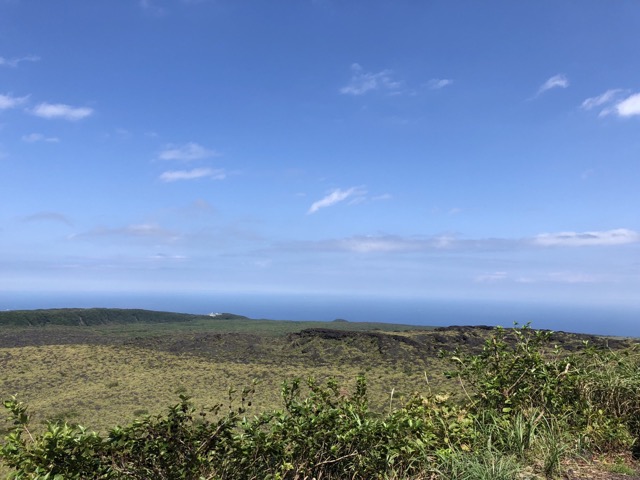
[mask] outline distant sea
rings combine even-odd
[[[338,318],[356,322],[378,322],[436,326],[463,325],[499,325],[510,327],[516,322],[521,325],[531,321],[532,327],[537,328],[596,334],[640,337],[640,308],[604,307],[593,307],[514,302],[494,302],[390,298],[355,296],[290,295],[186,294],[71,293],[16,293],[0,292],[0,310],[83,307],[135,308],[201,314],[228,312],[255,318],[286,320],[310,320],[330,321]]]

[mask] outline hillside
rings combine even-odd
[[[502,330],[484,326],[455,326],[434,328],[375,323],[327,322],[299,322],[251,319],[237,315],[202,316],[139,310],[96,309],[64,309],[35,311],[7,312],[12,321],[0,321],[0,395],[4,400],[15,394],[33,411],[33,432],[43,431],[46,419],[84,425],[99,432],[162,412],[169,405],[175,405],[179,395],[188,395],[195,406],[229,405],[251,418],[282,406],[282,383],[314,377],[318,385],[335,379],[334,399],[327,404],[331,409],[352,398],[350,392],[358,391],[357,377],[364,375],[367,385],[367,407],[378,420],[380,415],[410,414],[402,406],[419,398],[413,408],[434,408],[431,414],[443,414],[442,422],[455,421],[456,415],[473,415],[463,410],[449,418],[448,409],[467,404],[473,389],[462,392],[459,377],[446,378],[445,371],[455,368],[450,359],[454,354],[475,369],[472,356],[484,354],[488,345],[494,345],[496,357],[513,364],[503,371],[510,386],[509,375],[516,375],[516,383],[538,371],[552,373],[551,368],[559,368],[557,378],[563,378],[572,364],[563,360],[570,355],[589,366],[592,358],[598,366],[584,382],[595,395],[592,382],[619,382],[615,368],[634,382],[613,386],[617,390],[603,391],[603,398],[626,398],[635,393],[637,355],[609,357],[607,352],[633,352],[634,340],[560,332]],[[549,380],[549,394],[561,400],[552,374],[530,379],[535,388]],[[481,376],[494,361],[492,352],[485,367],[468,371]],[[599,429],[619,428],[594,419]],[[583,356],[586,344],[599,356]],[[466,445],[468,432],[459,435],[460,447]],[[543,347],[535,346],[539,335],[546,340]],[[551,363],[545,364],[539,354],[548,355]],[[6,432],[10,425],[0,423],[0,430]],[[452,402],[440,411],[439,402]],[[520,359],[535,363],[530,369]],[[496,382],[492,374],[483,381]],[[405,425],[382,421],[381,425]],[[538,415],[530,421],[542,422]],[[614,478],[589,476],[575,478]]]
[[[61,309],[15,310],[0,312],[0,325],[27,326],[61,325],[70,326],[74,325],[83,326],[140,323],[156,323],[187,322],[205,317],[221,320],[242,319],[247,317],[225,313],[218,314],[214,317],[199,315],[158,311],[152,311],[140,309],[90,308],[67,308]]]

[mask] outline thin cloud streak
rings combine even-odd
[[[315,213],[321,209],[332,206],[345,200],[351,197],[363,199],[361,197],[367,193],[362,187],[352,187],[346,190],[336,189],[332,191],[326,196],[312,204],[307,212],[308,215]]]
[[[161,16],[166,14],[167,12],[165,8],[156,5],[150,0],[139,0],[138,4],[142,10],[157,16]]]
[[[385,70],[375,73],[365,72],[359,64],[355,63],[351,65],[352,75],[350,82],[339,90],[341,94],[359,96],[372,91],[379,90],[385,90],[398,92],[403,83],[392,79],[392,70]]]
[[[69,218],[65,215],[57,212],[43,211],[44,212],[39,212],[23,217],[22,221],[26,223],[41,222],[52,222],[61,223],[69,226],[73,225]]]
[[[194,142],[190,142],[181,146],[169,145],[159,153],[158,158],[161,160],[171,160],[189,162],[189,161],[198,160],[219,156],[219,153],[213,150],[208,149]]]
[[[159,240],[174,241],[178,240],[181,236],[174,232],[165,229],[154,223],[143,223],[139,224],[133,224],[118,228],[98,227],[87,232],[71,235],[69,239],[80,239],[118,237],[151,239],[156,241]]]
[[[567,88],[569,85],[569,81],[567,77],[563,74],[559,74],[549,78],[538,90],[537,95],[540,95],[549,90],[557,88]]]
[[[491,238],[469,239],[447,234],[428,236],[363,235],[334,239],[293,243],[282,245],[277,248],[292,251],[341,252],[350,252],[366,254],[385,253],[393,253],[404,254],[408,253],[451,252],[480,252],[507,251],[551,247],[566,248],[589,247],[606,247],[640,243],[640,233],[626,229],[618,229],[607,231],[595,231],[579,233],[573,232],[547,233],[537,235],[531,238],[510,239],[504,238]]]
[[[513,249],[521,244],[521,241],[497,239],[462,240],[452,235],[442,234],[443,235],[425,236],[367,235],[360,235],[344,238],[305,242],[297,242],[281,246],[283,250],[302,251],[359,253],[363,254],[392,253],[403,254],[470,250],[487,251]]]
[[[36,62],[40,60],[40,57],[33,55],[23,56],[25,57],[14,58],[8,59],[0,56],[0,67],[9,67],[13,68],[18,67],[19,63],[26,62]]]
[[[606,277],[578,272],[567,271],[551,272],[543,274],[537,274],[533,275],[529,274],[524,275],[516,274],[504,271],[496,271],[478,275],[473,279],[475,283],[486,284],[506,283],[519,284],[589,284],[600,283],[608,281]]]
[[[225,170],[208,168],[197,168],[189,170],[179,170],[167,171],[161,174],[159,178],[162,181],[168,183],[183,180],[193,180],[201,178],[210,178],[216,180],[221,180],[226,178]]]
[[[54,104],[43,102],[33,108],[30,112],[31,113],[36,116],[47,119],[59,119],[57,118],[73,121],[80,120],[90,116],[94,113],[94,109],[87,107],[75,107],[64,104]]]
[[[609,103],[615,99],[622,91],[622,89],[610,89],[602,94],[597,96],[588,98],[583,101],[580,107],[585,110],[590,110],[601,106]]]
[[[537,235],[533,240],[533,244],[547,247],[551,246],[566,247],[600,246],[621,245],[640,242],[640,233],[627,229],[621,228],[607,231],[573,232],[548,233]]]
[[[29,143],[41,142],[58,143],[60,138],[54,137],[46,137],[45,135],[38,133],[32,133],[27,135],[23,135],[21,138],[22,141]]]
[[[450,79],[441,79],[433,78],[435,79],[431,79],[427,84],[427,87],[432,90],[438,90],[451,85],[454,81]]]

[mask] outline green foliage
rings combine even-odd
[[[569,354],[550,344],[551,332],[533,330],[527,325],[509,330],[498,328],[478,355],[453,357],[457,370],[448,374],[462,380],[475,411],[491,411],[515,419],[524,412],[538,411],[541,418],[561,419],[565,428],[577,435],[584,447],[606,451],[629,447],[640,434],[640,359],[635,349],[616,351],[585,345],[580,352]]]
[[[439,472],[440,476],[449,480],[512,480],[519,477],[519,475],[522,470],[522,466],[514,456],[506,455],[502,452],[488,448],[474,453],[470,453],[458,451],[439,452]]]
[[[103,440],[96,434],[81,427],[53,422],[48,423],[45,432],[35,437],[31,433],[29,425],[30,418],[24,405],[14,397],[4,402],[4,406],[11,414],[14,426],[5,438],[5,442],[0,449],[0,456],[7,465],[16,469],[15,479],[53,480],[93,478],[94,473],[99,476],[105,468],[99,457],[103,446]]]
[[[274,479],[331,478],[370,479],[396,478],[437,479],[514,479],[525,474],[532,478],[553,478],[561,474],[566,458],[591,452],[628,452],[640,433],[640,360],[637,350],[614,351],[586,346],[580,351],[569,354],[550,344],[552,333],[535,331],[526,326],[510,330],[496,329],[477,354],[458,353],[451,358],[457,368],[449,375],[462,381],[464,395],[438,394],[410,395],[393,405],[393,394],[384,410],[371,408],[365,377],[359,375],[352,389],[346,389],[336,381],[296,380],[283,383],[281,393],[282,407],[248,416],[255,394],[254,387],[228,394],[228,408],[220,403],[209,409],[196,409],[189,398],[181,393],[179,402],[160,415],[144,416],[123,427],[115,427],[103,436],[60,420],[47,422],[44,431],[33,433],[26,407],[13,397],[3,403],[10,414],[10,425],[0,449],[0,458],[13,470],[12,479],[240,479],[257,478]],[[364,339],[387,345],[374,335]],[[353,345],[360,337],[346,336]]]
[[[180,403],[170,408],[167,414],[136,421],[128,427],[113,429],[103,442],[102,463],[109,466],[99,478],[160,479],[198,479],[210,473],[212,461],[223,458],[229,454],[233,446],[233,433],[238,421],[239,411],[231,411],[224,415],[219,415],[221,404],[198,413],[185,395],[180,395]],[[210,414],[218,415],[217,419],[211,421],[206,417]],[[90,471],[84,473],[85,478],[89,478]]]
[[[466,382],[471,388],[473,401],[477,408],[500,411],[507,413],[535,407],[556,413],[561,411],[565,405],[564,399],[575,389],[575,371],[570,362],[563,359],[558,348],[549,349],[549,340],[552,332],[532,330],[528,324],[520,328],[506,329],[497,327],[493,336],[489,338],[480,354],[466,357],[455,356],[451,359],[457,362],[457,370],[454,374]]]
[[[261,415],[250,421],[242,416],[250,391],[242,391],[242,405],[222,415],[220,405],[198,413],[185,396],[164,415],[139,420],[126,427],[115,428],[104,438],[81,427],[49,424],[44,434],[31,435],[26,407],[14,399],[4,402],[12,416],[14,425],[0,451],[0,457],[10,466],[16,469],[15,479],[75,478],[92,479],[134,479],[267,478],[296,478],[301,474],[326,478],[343,478],[347,471],[350,478],[380,478],[387,472],[424,470],[425,452],[445,443],[438,435],[432,416],[416,417],[416,406],[394,412],[387,420],[368,411],[365,378],[359,378],[352,394],[347,396],[333,380],[322,386],[311,379],[307,383],[307,394],[302,397],[300,381],[283,385],[283,409]]]

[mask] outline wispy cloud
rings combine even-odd
[[[414,252],[429,249],[443,248],[444,244],[440,238],[406,238],[395,236],[356,236],[354,237],[339,240],[333,245],[340,250],[362,253],[369,253]]]
[[[545,83],[540,86],[536,95],[540,95],[549,90],[557,88],[567,88],[569,85],[569,81],[567,77],[563,74],[559,74],[549,78]]]
[[[55,143],[59,142],[59,137],[48,137],[42,134],[38,133],[32,133],[21,137],[22,141],[29,143],[42,142],[46,142]]]
[[[203,199],[197,199],[185,208],[188,211],[200,214],[208,214],[206,215],[212,214],[216,212],[216,208],[211,204],[207,201]]]
[[[0,57],[0,67],[10,67],[14,68],[18,66],[22,62],[35,62],[40,60],[40,57],[33,55],[30,55],[22,57],[7,59],[9,58]]]
[[[577,247],[588,246],[602,246],[627,244],[640,242],[640,233],[627,229],[616,229],[607,231],[573,232],[547,233],[538,235],[533,240],[533,244],[541,246]]]
[[[14,108],[26,102],[29,97],[28,96],[20,97],[16,97],[9,94],[0,94],[0,110],[11,109],[9,108]]]
[[[479,248],[477,242],[472,246],[466,241],[459,241],[454,236],[443,234],[445,235],[422,236],[374,235],[359,235],[343,238],[306,242],[297,242],[292,244],[284,245],[283,248],[290,250],[333,252],[349,252],[365,254],[389,253],[398,254],[425,252],[440,252],[459,249],[466,248],[470,249]]]
[[[51,119],[63,119],[73,121],[80,120],[92,115],[94,111],[92,108],[86,107],[75,107],[64,104],[54,104],[43,102],[35,107],[30,111],[32,114],[42,118]]]
[[[602,94],[597,96],[588,98],[581,103],[581,108],[585,110],[589,110],[608,104],[618,97],[623,90],[621,89],[610,89]]]
[[[392,195],[388,193],[386,193],[372,197],[371,198],[372,201],[385,201],[390,200],[394,197]]]
[[[57,212],[47,211],[42,211],[44,212],[39,212],[23,217],[22,221],[27,223],[36,222],[55,222],[64,224],[68,226],[72,226],[72,223],[69,218],[65,215]]]
[[[586,247],[592,246],[597,247],[616,246],[640,242],[640,233],[625,229],[609,231],[576,233],[566,232],[552,234],[542,234],[528,238],[465,238],[452,234],[404,236],[394,235],[356,235],[350,237],[292,243],[281,247],[290,251],[352,252],[366,254],[384,253],[393,254],[424,253],[451,254],[458,253],[512,251],[553,247],[563,248]],[[506,275],[503,271],[485,273],[474,280],[483,282],[496,281],[506,279]]]
[[[594,283],[598,283],[605,280],[602,276],[577,272],[565,271],[559,272],[552,272],[547,275],[547,281],[559,283],[573,284]]]
[[[210,178],[216,180],[220,180],[226,178],[226,174],[224,170],[220,169],[204,168],[197,168],[189,170],[180,170],[166,171],[160,175],[159,179],[164,182],[173,182],[183,180],[192,180],[202,178]]]
[[[581,108],[585,110],[591,110],[597,108],[601,108],[598,116],[616,115],[620,117],[628,117],[640,115],[640,93],[629,94],[629,92],[622,89],[610,89],[598,96],[588,98],[581,103]],[[622,98],[625,93],[629,96]]]
[[[402,82],[393,79],[391,70],[383,70],[377,73],[365,72],[359,64],[355,63],[351,65],[352,76],[349,84],[340,89],[340,93],[345,94],[358,96],[376,90],[384,90],[397,93],[402,86]]]
[[[608,280],[603,276],[571,271],[559,271],[533,275],[529,273],[524,275],[513,274],[505,271],[497,271],[478,275],[473,279],[477,283],[492,284],[499,283],[536,284],[546,283],[553,284],[583,284],[600,283]]]
[[[334,190],[321,199],[312,204],[306,214],[313,214],[323,208],[329,207],[344,201],[349,198],[362,200],[364,196],[367,192],[361,187],[352,187],[346,190],[338,189]]]
[[[163,15],[167,13],[165,8],[158,6],[154,1],[150,0],[139,0],[138,4],[144,11],[153,15],[159,16]]]
[[[435,78],[428,81],[426,85],[428,89],[437,90],[449,86],[453,83],[453,80],[449,79],[439,79]]]
[[[497,272],[492,272],[479,275],[475,277],[474,281],[478,283],[493,283],[500,282],[504,281],[508,279],[508,273],[504,271],[495,271]]]
[[[213,150],[208,149],[194,142],[190,142],[180,146],[168,145],[159,153],[158,158],[162,160],[173,160],[186,162],[219,156],[220,154]]]
[[[175,241],[181,237],[178,233],[163,228],[157,224],[153,223],[141,223],[139,224],[133,224],[122,227],[115,228],[103,227],[99,227],[86,232],[72,235],[70,238],[74,239],[86,238],[115,237],[124,237],[145,239]]]

